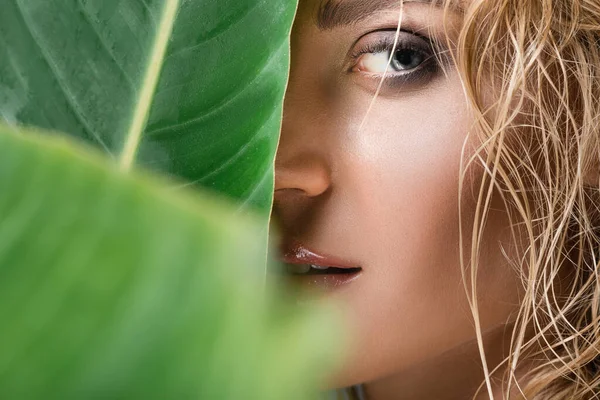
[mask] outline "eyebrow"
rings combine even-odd
[[[324,0],[319,8],[316,19],[317,27],[321,30],[329,30],[337,27],[355,24],[364,20],[379,12],[398,8],[401,4],[401,0]],[[440,4],[440,0],[411,0],[404,3],[417,3]]]

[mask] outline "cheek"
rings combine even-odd
[[[474,337],[471,316],[461,280],[459,249],[459,180],[461,155],[471,120],[466,112],[459,85],[402,100],[378,100],[360,134],[348,134],[344,140],[339,179],[345,183],[346,192],[358,227],[360,252],[364,258],[367,272],[360,287],[359,302],[352,304],[360,339],[357,365],[371,364],[367,374],[374,376],[413,364],[443,352]],[[508,275],[496,272],[502,258],[492,248],[486,261],[489,271],[482,274],[482,287],[499,298],[506,296]],[[471,187],[482,175],[480,168],[471,167],[463,188],[463,225],[465,237],[469,237],[474,206]],[[483,318],[490,326],[506,319],[512,308],[495,309],[489,301],[481,312],[489,314]],[[487,236],[493,244],[502,230],[503,221],[499,219]],[[467,240],[464,244],[468,249],[470,244]]]
[[[392,262],[397,255],[413,251],[417,257],[424,249],[413,245],[425,246],[430,249],[445,248],[450,238],[454,239],[458,231],[458,181],[462,148],[469,128],[469,119],[464,106],[461,102],[460,92],[446,89],[429,91],[409,99],[391,100],[379,99],[363,126],[363,132],[347,138],[346,145],[349,150],[343,160],[348,182],[352,182],[352,198],[360,211],[360,224],[367,232],[375,232],[383,248],[390,249],[378,257],[389,258],[381,261]],[[410,242],[412,249],[406,247]]]

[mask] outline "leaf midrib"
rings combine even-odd
[[[147,68],[135,107],[130,126],[124,141],[124,146],[119,158],[119,163],[122,170],[126,171],[130,170],[135,160],[137,153],[148,118],[155,90],[164,64],[166,51],[168,47],[169,40],[172,34],[177,14],[180,4],[180,0],[166,0],[152,49],[150,55]]]

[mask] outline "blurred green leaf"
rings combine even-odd
[[[325,367],[322,349],[327,349],[327,320],[313,315],[310,320],[292,317],[288,308],[265,297],[262,284],[250,267],[262,260],[264,250],[256,243],[255,232],[263,227],[248,216],[233,215],[223,202],[194,193],[166,191],[152,178],[132,174],[122,175],[113,167],[106,167],[99,156],[72,147],[67,139],[13,131],[0,127],[0,354],[0,398],[13,400],[58,399],[238,399],[277,400],[302,398]]]
[[[263,276],[255,271],[265,261],[264,235],[272,198],[273,160],[281,119],[281,106],[288,68],[289,32],[296,0],[5,0],[0,13],[0,119],[12,125],[26,125],[63,132],[104,152],[114,163],[72,145],[64,136],[16,133],[0,127],[0,371],[0,399],[302,399],[317,377],[326,372],[330,357],[319,358],[320,348],[328,349],[326,322],[322,316],[296,317],[280,296],[276,300],[264,294]],[[186,190],[174,191],[175,181],[121,174],[135,166],[172,176],[179,186],[207,187],[239,200],[235,207]],[[250,204],[263,212],[258,220],[233,211]]]
[[[126,169],[133,163],[180,178],[185,184],[209,187],[239,199],[242,204],[256,206],[267,214],[271,205],[273,178],[272,164],[281,120],[281,103],[288,71],[289,45],[288,35],[296,4],[294,0],[3,0],[0,14],[0,118],[11,124],[25,124],[65,132],[102,149]]]

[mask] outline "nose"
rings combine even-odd
[[[331,158],[331,136],[328,131],[329,122],[327,117],[328,105],[324,98],[319,80],[314,77],[318,75],[314,58],[311,54],[304,54],[306,51],[298,37],[303,33],[296,30],[292,38],[292,52],[289,81],[284,100],[281,135],[275,161],[275,210],[284,220],[286,215],[300,213],[300,209],[306,210],[314,203],[332,188]]]
[[[273,210],[273,215],[285,236],[297,234],[311,224],[312,216],[328,196],[324,195],[329,192],[331,187],[331,175],[327,160],[323,153],[316,148],[308,144],[307,136],[303,141],[301,134],[296,127],[291,127],[289,121],[283,124],[282,135],[277,153],[275,165],[275,186]]]
[[[328,191],[331,186],[331,173],[328,161],[325,134],[319,127],[319,121],[310,110],[311,104],[300,100],[290,84],[284,105],[284,115],[280,141],[276,156],[275,169],[275,200],[291,195],[309,198],[317,197]]]
[[[295,154],[288,154],[279,148],[275,166],[275,193],[276,199],[286,195],[288,193],[301,194],[309,198],[318,196],[328,191],[331,185],[330,173],[326,164],[323,159],[316,154],[311,154],[307,152],[299,152]],[[295,153],[294,148],[287,151]]]

